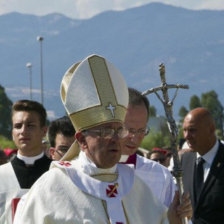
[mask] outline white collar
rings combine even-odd
[[[81,151],[78,158],[75,160],[74,160],[76,164],[78,161],[79,170],[89,175],[102,174],[104,174],[115,173],[117,169],[117,165],[114,165],[113,167],[106,169],[99,168],[86,156],[85,152]]]
[[[207,153],[202,156],[198,153],[197,154],[197,158],[201,157],[211,166],[212,163],[218,150],[219,144],[218,140],[217,139],[214,145]]]
[[[17,157],[21,160],[23,160],[25,164],[29,165],[33,165],[35,162],[37,160],[43,157],[44,156],[44,152],[42,152],[42,153],[38,155],[33,157],[29,157],[21,155],[18,150]]]
[[[61,169],[64,169],[72,181],[78,188],[84,192],[97,198],[106,201],[107,205],[107,210],[110,221],[111,224],[123,223],[125,224],[126,220],[124,211],[122,203],[122,198],[130,192],[134,183],[134,169],[131,168],[123,164],[118,164],[117,167],[119,175],[118,174],[118,179],[112,182],[104,182],[96,179],[90,176],[79,169],[69,162],[59,161],[55,161],[51,163],[51,168],[57,167]]]
[[[127,161],[129,157],[129,155],[121,155],[120,161],[118,162],[127,162]]]
[[[66,172],[74,184],[80,189],[84,192],[95,197],[106,201],[107,205],[107,210],[110,221],[111,224],[122,223],[126,223],[125,215],[124,210],[122,204],[122,198],[130,192],[134,183],[134,169],[131,168],[123,164],[119,164],[109,169],[102,169],[98,168],[86,157],[85,153],[81,152],[78,158],[70,162],[64,161],[53,161],[50,168],[58,167],[58,168],[66,170]],[[114,173],[116,169],[118,172],[118,179],[112,182],[104,182],[96,179],[90,176],[90,175],[102,173]]]

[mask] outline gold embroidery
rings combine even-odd
[[[113,195],[112,198],[114,195],[114,194],[118,194],[117,193],[116,189],[118,188],[118,183],[115,183],[113,188],[111,190],[107,195],[109,197],[111,197],[111,195]]]
[[[118,174],[116,173],[101,173],[103,174],[99,174],[91,175],[91,176],[96,179],[104,182],[113,182],[117,180],[118,176]]]
[[[110,224],[109,217],[107,210],[107,205],[105,200],[102,200],[102,204],[108,220],[108,223]],[[124,213],[126,221],[126,224],[129,224],[129,221],[126,210],[124,206],[123,201],[121,201]]]
[[[102,202],[103,207],[107,217],[108,223],[109,224],[110,224],[110,222],[109,219],[110,221],[109,216],[107,210],[107,205],[105,200],[101,200]]]
[[[126,223],[129,224],[129,221],[126,210],[124,206],[123,200],[121,201],[124,212],[126,220]]]

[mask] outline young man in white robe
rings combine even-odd
[[[128,90],[123,78],[117,69],[109,62],[105,59],[97,55],[93,55],[88,57],[80,63],[73,65],[66,73],[62,81],[62,85],[61,92],[62,100],[76,131],[76,141],[69,150],[64,159],[72,158],[72,161],[63,161],[53,162],[50,170],[37,181],[30,190],[16,214],[15,220],[15,224],[43,224],[48,223],[61,224],[65,223],[76,224],[86,223],[99,224],[109,223],[112,224],[141,224],[146,223],[151,224],[168,223],[168,217],[171,224],[177,224],[181,223],[180,217],[187,216],[191,216],[191,206],[188,196],[183,196],[183,204],[179,205],[178,198],[174,201],[167,214],[167,209],[153,196],[150,190],[134,173],[134,169],[122,164],[118,164],[121,154],[121,141],[129,133],[123,126],[124,119],[128,102]],[[81,150],[79,156],[74,159],[78,152],[78,143]]]
[[[26,193],[37,179],[45,172],[49,169],[51,161],[44,153],[42,146],[42,140],[45,136],[47,131],[46,120],[47,115],[44,106],[35,101],[25,100],[19,100],[12,105],[12,134],[14,142],[18,149],[17,155],[8,163],[0,166],[0,224],[11,224],[13,219],[17,202],[22,195]]]
[[[158,163],[144,157],[137,155],[136,153],[145,135],[147,135],[149,131],[147,125],[149,117],[149,102],[146,96],[142,96],[138,90],[129,87],[129,102],[125,119],[124,123],[125,127],[129,130],[129,134],[125,137],[122,146],[122,156],[120,162],[128,164],[133,164],[135,168],[135,172],[149,187],[152,191],[155,197],[157,197],[167,208],[171,203],[175,193],[176,187],[174,182],[173,177],[168,169]]]

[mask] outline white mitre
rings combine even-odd
[[[101,56],[95,55],[91,55],[82,61],[71,66],[66,72],[62,80],[61,87],[61,98],[65,108],[74,126],[76,131],[80,131],[94,127],[109,122],[121,122],[123,123],[125,116],[128,103],[128,88],[124,79],[118,69],[111,63]],[[63,160],[70,160],[77,156],[79,152],[79,148],[76,140],[63,158]]]

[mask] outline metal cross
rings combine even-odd
[[[115,108],[116,109],[114,105],[113,107],[111,103],[105,108],[109,110],[110,110],[113,118],[115,117],[114,112]]]
[[[158,98],[162,103],[163,104],[167,120],[167,122],[170,134],[171,144],[171,150],[173,155],[174,165],[173,175],[174,175],[177,181],[178,186],[180,194],[181,195],[183,194],[183,190],[182,171],[180,161],[178,154],[177,147],[177,139],[178,131],[175,120],[174,121],[173,115],[173,111],[172,106],[173,108],[173,103],[177,95],[177,93],[180,88],[187,89],[190,87],[188,85],[174,84],[168,84],[166,83],[165,72],[165,66],[164,64],[160,64],[160,70],[159,68],[161,81],[161,86],[154,88],[152,88],[143,92],[142,95],[147,95],[151,93],[155,93]],[[174,88],[177,90],[176,91],[172,100],[170,101],[168,93],[168,89]],[[188,223],[187,218],[186,218],[181,222],[184,223]],[[162,92],[163,97],[162,97],[158,94],[158,90]]]

